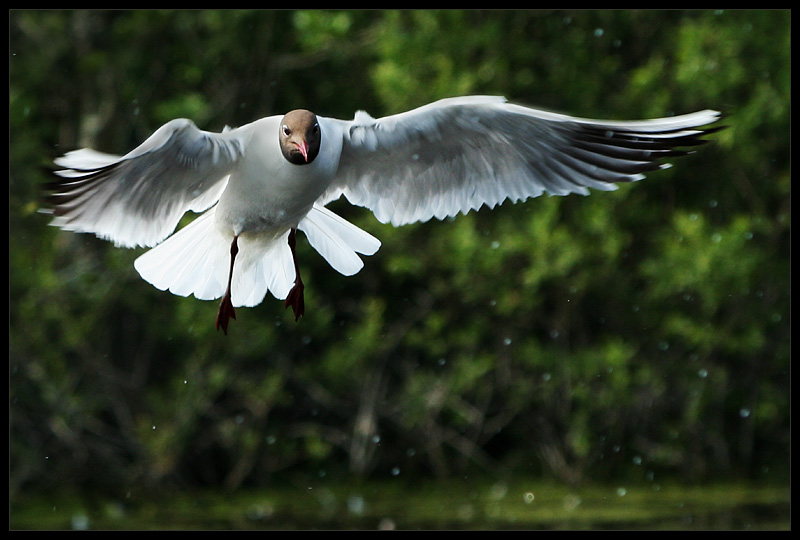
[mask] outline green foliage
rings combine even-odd
[[[256,486],[306,476],[454,475],[478,470],[496,475],[535,474],[575,483],[590,479],[705,479],[717,476],[787,479],[789,456],[790,14],[782,11],[554,11],[297,11],[11,11],[10,16],[10,141],[9,326],[11,490],[94,487],[125,492],[133,486]],[[256,308],[239,310],[227,338],[214,331],[215,303],[168,295],[141,281],[131,264],[142,250],[121,250],[92,237],[56,231],[37,210],[52,158],[81,145],[123,154],[173,117],[190,117],[204,129],[221,129],[301,106],[346,119],[361,107],[377,117],[418,106],[440,97],[485,92],[582,116],[637,118],[723,107],[729,128],[710,137],[716,141],[639,183],[588,197],[548,197],[399,229],[379,224],[368,212],[335,201],[331,208],[383,240],[382,248],[356,277],[342,277],[300,241],[308,314],[297,324],[271,296]]]

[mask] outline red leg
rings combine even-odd
[[[297,322],[304,313],[304,285],[301,278],[299,268],[296,252],[296,229],[292,228],[289,234],[288,243],[291,250],[296,273],[296,277],[293,288],[290,291],[285,301],[285,308],[292,307]]]
[[[227,335],[228,322],[230,318],[236,319],[235,310],[231,301],[231,288],[232,276],[235,258],[238,252],[238,236],[234,236],[230,250],[231,257],[229,274],[227,287],[220,303],[218,314],[216,320],[216,330],[222,329],[225,335]]]

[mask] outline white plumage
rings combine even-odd
[[[509,200],[518,201],[546,193],[554,195],[616,189],[615,183],[640,180],[645,172],[669,166],[662,159],[686,154],[682,148],[697,145],[721,115],[711,110],[661,119],[625,122],[582,119],[511,104],[501,97],[476,96],[445,99],[402,114],[376,119],[359,110],[352,122],[327,118],[305,111],[270,117],[221,133],[203,132],[187,119],[169,121],[137,148],[121,158],[82,148],[56,160],[62,180],[50,184],[53,225],[75,232],[89,232],[123,246],[157,246],[135,260],[137,272],[156,287],[183,296],[229,301],[229,311],[220,306],[223,330],[227,331],[227,316],[235,317],[233,306],[257,306],[268,292],[294,306],[296,318],[303,312],[302,285],[293,246],[295,230],[303,230],[311,245],[340,273],[353,276],[364,264],[358,254],[373,255],[381,245],[377,239],[327,210],[325,204],[343,195],[352,203],[371,209],[379,220],[396,225],[443,218]],[[188,210],[205,213],[173,235],[179,220]]]

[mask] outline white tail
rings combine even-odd
[[[363,266],[363,262],[357,254],[372,255],[378,250],[381,244],[379,240],[320,205],[315,204],[305,218],[299,223],[298,228],[304,232],[313,248],[321,254],[335,270],[346,276],[355,275]]]
[[[156,247],[136,259],[134,265],[141,277],[161,290],[167,290],[179,296],[193,295],[199,299],[208,300],[220,298],[225,292],[230,264],[230,247],[232,239],[219,231],[214,223],[215,206]],[[232,283],[232,302],[234,306],[254,306],[261,302],[268,291],[278,299],[285,299],[294,282],[295,272],[286,232],[277,238],[243,234],[238,241],[239,252],[236,257]],[[321,206],[315,205],[297,227],[307,235],[310,244],[329,262],[334,269],[345,275],[354,275],[364,266],[357,254],[373,255],[381,245],[377,239]]]

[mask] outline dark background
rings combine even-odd
[[[790,13],[786,11],[533,11],[309,12],[277,11],[15,11],[10,11],[10,153],[9,252],[10,494],[50,491],[124,493],[132,488],[240,488],[307,476],[426,479],[468,474],[524,475],[570,483],[664,479],[699,482],[725,480],[789,482],[790,231]],[[301,239],[307,314],[298,324],[271,295],[258,307],[240,309],[227,337],[213,329],[217,303],[171,296],[141,280],[131,264],[142,251],[118,249],[94,237],[58,231],[38,210],[53,158],[78,146],[125,154],[171,118],[189,117],[203,129],[218,130],[301,107],[348,120],[360,108],[378,118],[451,95],[502,94],[512,100],[585,117],[631,119],[663,116],[710,108],[724,110],[728,127],[695,154],[616,192],[540,199],[397,229],[377,222],[368,211],[337,201],[330,207],[381,239],[383,247],[354,278],[339,275]]]

